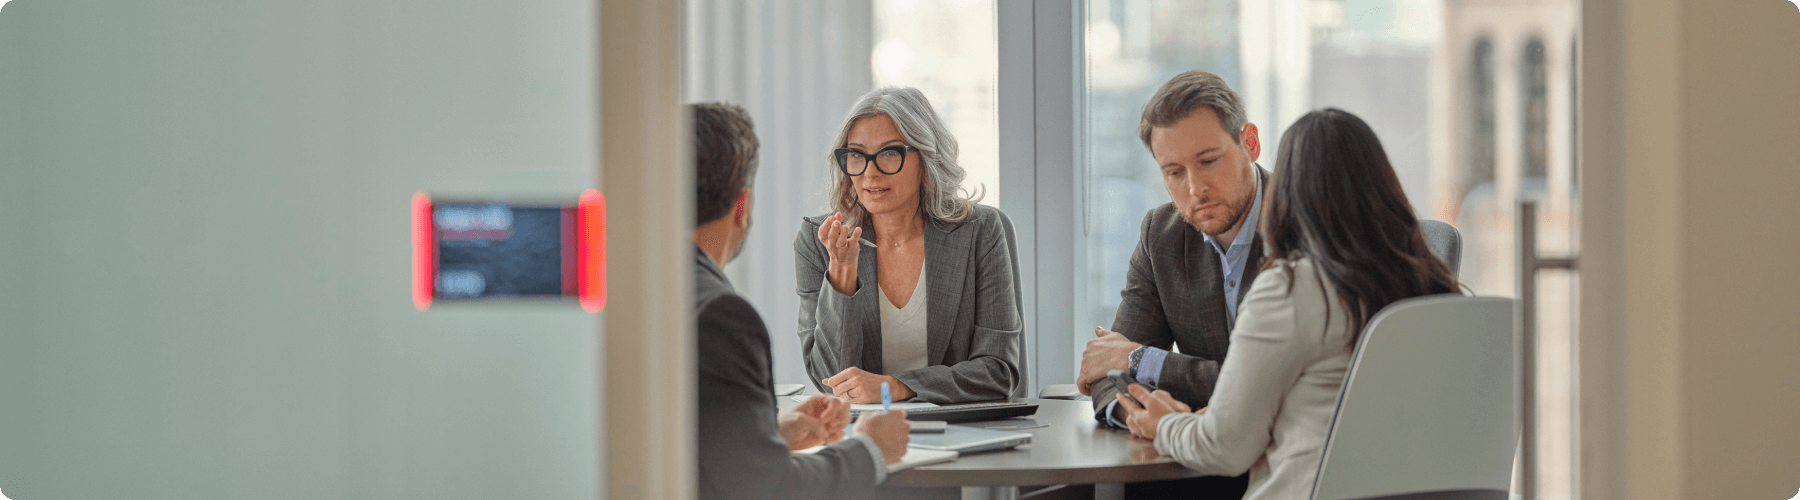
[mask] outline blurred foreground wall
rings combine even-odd
[[[414,309],[409,298],[408,201],[413,192],[569,199],[595,184],[594,21],[592,2],[561,0],[491,3],[466,1],[150,2],[14,0],[0,11],[0,488],[12,499],[596,498],[598,318],[563,303]]]

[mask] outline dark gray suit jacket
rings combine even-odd
[[[1168,355],[1158,377],[1158,388],[1168,391],[1176,399],[1196,409],[1207,406],[1227,352],[1232,325],[1222,288],[1224,273],[1219,255],[1196,228],[1184,222],[1171,202],[1151,210],[1143,220],[1140,240],[1131,258],[1122,299],[1111,328],[1135,342],[1167,350],[1178,344],[1181,352]],[[1254,236],[1239,288],[1238,303],[1247,294],[1260,269],[1264,242],[1259,232]],[[1116,395],[1110,384],[1098,383],[1092,385],[1097,420],[1107,422],[1102,413]],[[1264,206],[1268,204],[1269,173],[1257,167],[1265,191]]]
[[[772,379],[770,338],[761,318],[745,299],[737,295],[723,273],[705,253],[696,248],[695,286],[698,364],[698,492],[701,499],[869,498],[875,494],[877,471],[874,456],[863,441],[848,438],[811,455],[792,455],[778,432],[777,411]]]
[[[1020,291],[1012,226],[1004,214],[996,208],[978,205],[971,219],[957,226],[926,222],[925,237],[927,295],[927,367],[892,375],[917,393],[916,400],[939,403],[991,400],[1026,396],[1025,369]],[[799,333],[809,374],[820,391],[831,392],[820,382],[852,366],[883,374],[879,294],[877,290],[876,251],[865,246],[858,256],[858,289],[852,297],[838,293],[824,280],[830,256],[817,237],[819,226],[827,216],[805,218],[795,242],[798,293],[801,299]],[[865,225],[865,240],[872,236],[872,229]]]

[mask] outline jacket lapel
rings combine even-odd
[[[926,276],[929,289],[925,297],[927,308],[927,352],[929,365],[944,365],[944,358],[964,293],[964,284],[970,282],[965,275],[969,263],[972,231],[957,231],[963,225],[947,225],[929,222],[925,232]]]
[[[871,373],[885,373],[883,361],[880,294],[878,289],[858,291],[857,299],[852,304],[852,309],[863,313],[858,315],[863,343],[861,366]],[[878,287],[877,249],[859,242],[858,279],[861,287]],[[865,224],[863,241],[868,241],[872,232],[872,225]]]
[[[1263,256],[1263,240],[1259,227],[1255,228],[1245,228],[1254,232],[1252,242],[1245,264],[1236,302],[1238,314],[1242,314],[1241,306],[1250,289],[1261,269]],[[1270,181],[1268,172],[1258,165],[1256,169],[1263,189],[1263,208],[1267,208],[1269,203]],[[1229,324],[1235,329],[1235,317]]]
[[[1183,260],[1187,263],[1188,283],[1194,283],[1193,287],[1183,290],[1191,295],[1182,303],[1199,305],[1188,318],[1204,331],[1217,332],[1222,329],[1225,337],[1229,335],[1231,323],[1222,289],[1223,270],[1218,253],[1199,231],[1188,225],[1181,234],[1184,239],[1182,247],[1187,254]],[[1198,355],[1205,351],[1193,350]],[[1183,352],[1190,352],[1184,345]]]

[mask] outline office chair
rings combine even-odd
[[[1022,297],[1022,287],[1015,228],[1007,215],[1003,212],[999,212],[1000,219],[1004,230],[1005,237],[1011,256],[1011,267],[1015,299],[1015,304],[1022,308],[1024,304]],[[1027,379],[1029,372],[1027,366],[1029,350],[1025,344],[1024,336],[1023,335],[1015,342],[1019,352],[1018,373],[1018,382],[1011,392],[1011,397],[1028,397],[1030,384]],[[1021,327],[1025,323],[1025,318],[1019,317]]]
[[[1461,258],[1461,233],[1452,225],[1441,221],[1420,219],[1420,229],[1426,242],[1432,253],[1445,261],[1449,266],[1454,276],[1458,276]],[[1052,384],[1042,388],[1038,397],[1044,399],[1077,400],[1083,398],[1075,384]],[[1009,221],[1008,226],[1009,241],[1011,241],[1011,227]]]
[[[1360,338],[1339,397],[1313,489],[1313,500],[1507,500],[1516,442],[1513,385],[1513,299],[1445,294],[1407,299],[1388,306],[1371,319]]]
[[[1453,225],[1440,221],[1424,219],[1420,219],[1420,229],[1426,242],[1432,253],[1447,263],[1454,276],[1459,276],[1459,272],[1461,257],[1461,238],[1460,233]]]

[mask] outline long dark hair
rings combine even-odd
[[[1320,280],[1329,281],[1350,316],[1352,346],[1372,315],[1395,301],[1417,296],[1456,292],[1458,287],[1449,266],[1432,254],[1423,237],[1418,220],[1374,131],[1361,119],[1340,109],[1328,108],[1306,114],[1287,130],[1280,142],[1267,213],[1260,221],[1267,248],[1266,267],[1284,261],[1291,274],[1294,261],[1309,257]]]

